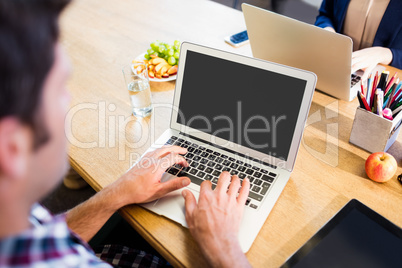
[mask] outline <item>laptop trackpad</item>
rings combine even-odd
[[[182,225],[188,227],[185,218],[185,203],[182,194],[183,188],[172,192],[154,202],[147,204],[145,207],[155,212],[160,215],[162,215],[175,221]],[[194,195],[196,200],[198,201],[199,194],[197,190],[197,185],[190,184],[188,187],[184,188],[190,190]],[[165,173],[162,177],[162,182],[164,182],[175,177]]]

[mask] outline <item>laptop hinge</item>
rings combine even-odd
[[[212,146],[228,152],[250,160],[264,165],[275,169],[278,167],[276,166],[271,164],[257,159],[243,154],[232,150],[207,141],[201,139],[191,135],[181,132],[179,134],[201,142]]]

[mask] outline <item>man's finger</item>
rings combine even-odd
[[[237,175],[233,175],[235,176],[232,176],[231,181],[229,188],[228,193],[230,196],[236,196],[239,190],[240,186],[240,180]]]
[[[156,158],[157,157],[162,158],[171,153],[180,154],[184,155],[183,154],[187,153],[187,150],[188,149],[177,146],[165,146],[155,151]]]
[[[188,167],[189,165],[185,158],[181,155],[177,154],[173,154],[173,158],[171,158],[172,160],[171,165],[175,164],[179,164],[185,167]]]
[[[169,193],[170,192],[180,189],[187,186],[191,183],[191,180],[187,177],[176,177],[165,182],[161,183],[161,187],[162,187],[159,191],[160,195],[163,196]]]
[[[206,180],[202,182],[200,186],[200,193],[204,192],[205,191],[211,191],[212,189],[212,185],[211,181],[207,180]]]
[[[217,185],[216,190],[217,191],[220,193],[224,192],[225,193],[227,192],[229,184],[230,184],[231,177],[229,173],[230,172],[225,171],[224,172],[223,171],[219,177]]]
[[[185,201],[185,208],[186,216],[186,220],[189,225],[191,224],[191,220],[192,218],[193,212],[197,205],[196,200],[192,192],[188,190],[184,189],[186,190],[183,190],[182,195]]]
[[[168,167],[169,167],[175,164],[179,164],[185,167],[188,167],[188,163],[183,156],[174,153],[170,153],[159,160],[159,164],[158,167],[161,167],[164,172]]]
[[[242,183],[241,188],[239,194],[238,198],[237,196],[238,203],[244,206],[248,197],[249,192],[250,188],[250,183],[248,178],[245,178]]]

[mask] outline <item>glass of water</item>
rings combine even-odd
[[[148,73],[146,64],[141,62],[137,62],[123,67],[123,73],[126,84],[129,92],[132,108],[133,115],[140,117],[145,117],[151,114],[152,110],[152,104],[150,87]]]

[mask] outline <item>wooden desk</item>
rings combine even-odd
[[[170,111],[167,107],[173,100],[174,82],[151,83],[152,95],[156,108],[150,118],[139,120],[131,116],[129,97],[124,84],[121,67],[146,50],[155,39],[171,42],[176,39],[198,43],[248,55],[252,54],[248,45],[236,50],[223,42],[223,37],[245,29],[242,13],[213,2],[200,0],[145,1],[123,1],[115,2],[103,0],[75,0],[62,17],[62,41],[70,56],[74,67],[74,72],[69,84],[72,95],[71,109],[66,118],[66,133],[71,145],[69,153],[71,164],[97,192],[115,180],[127,170],[131,165],[169,125]],[[402,227],[402,187],[395,178],[384,184],[375,183],[366,178],[364,167],[365,160],[369,153],[348,143],[355,111],[358,104],[357,100],[350,102],[340,101],[319,92],[315,92],[308,122],[294,171],[288,183],[247,256],[254,267],[275,267],[280,265],[345,204],[352,198],[357,198],[398,225]],[[186,229],[171,221],[148,212],[138,206],[131,206],[121,210],[122,214],[139,233],[167,259],[175,266],[196,267],[205,267],[206,263]],[[402,137],[389,150],[401,166],[402,154]],[[398,167],[398,175],[402,169]]]

